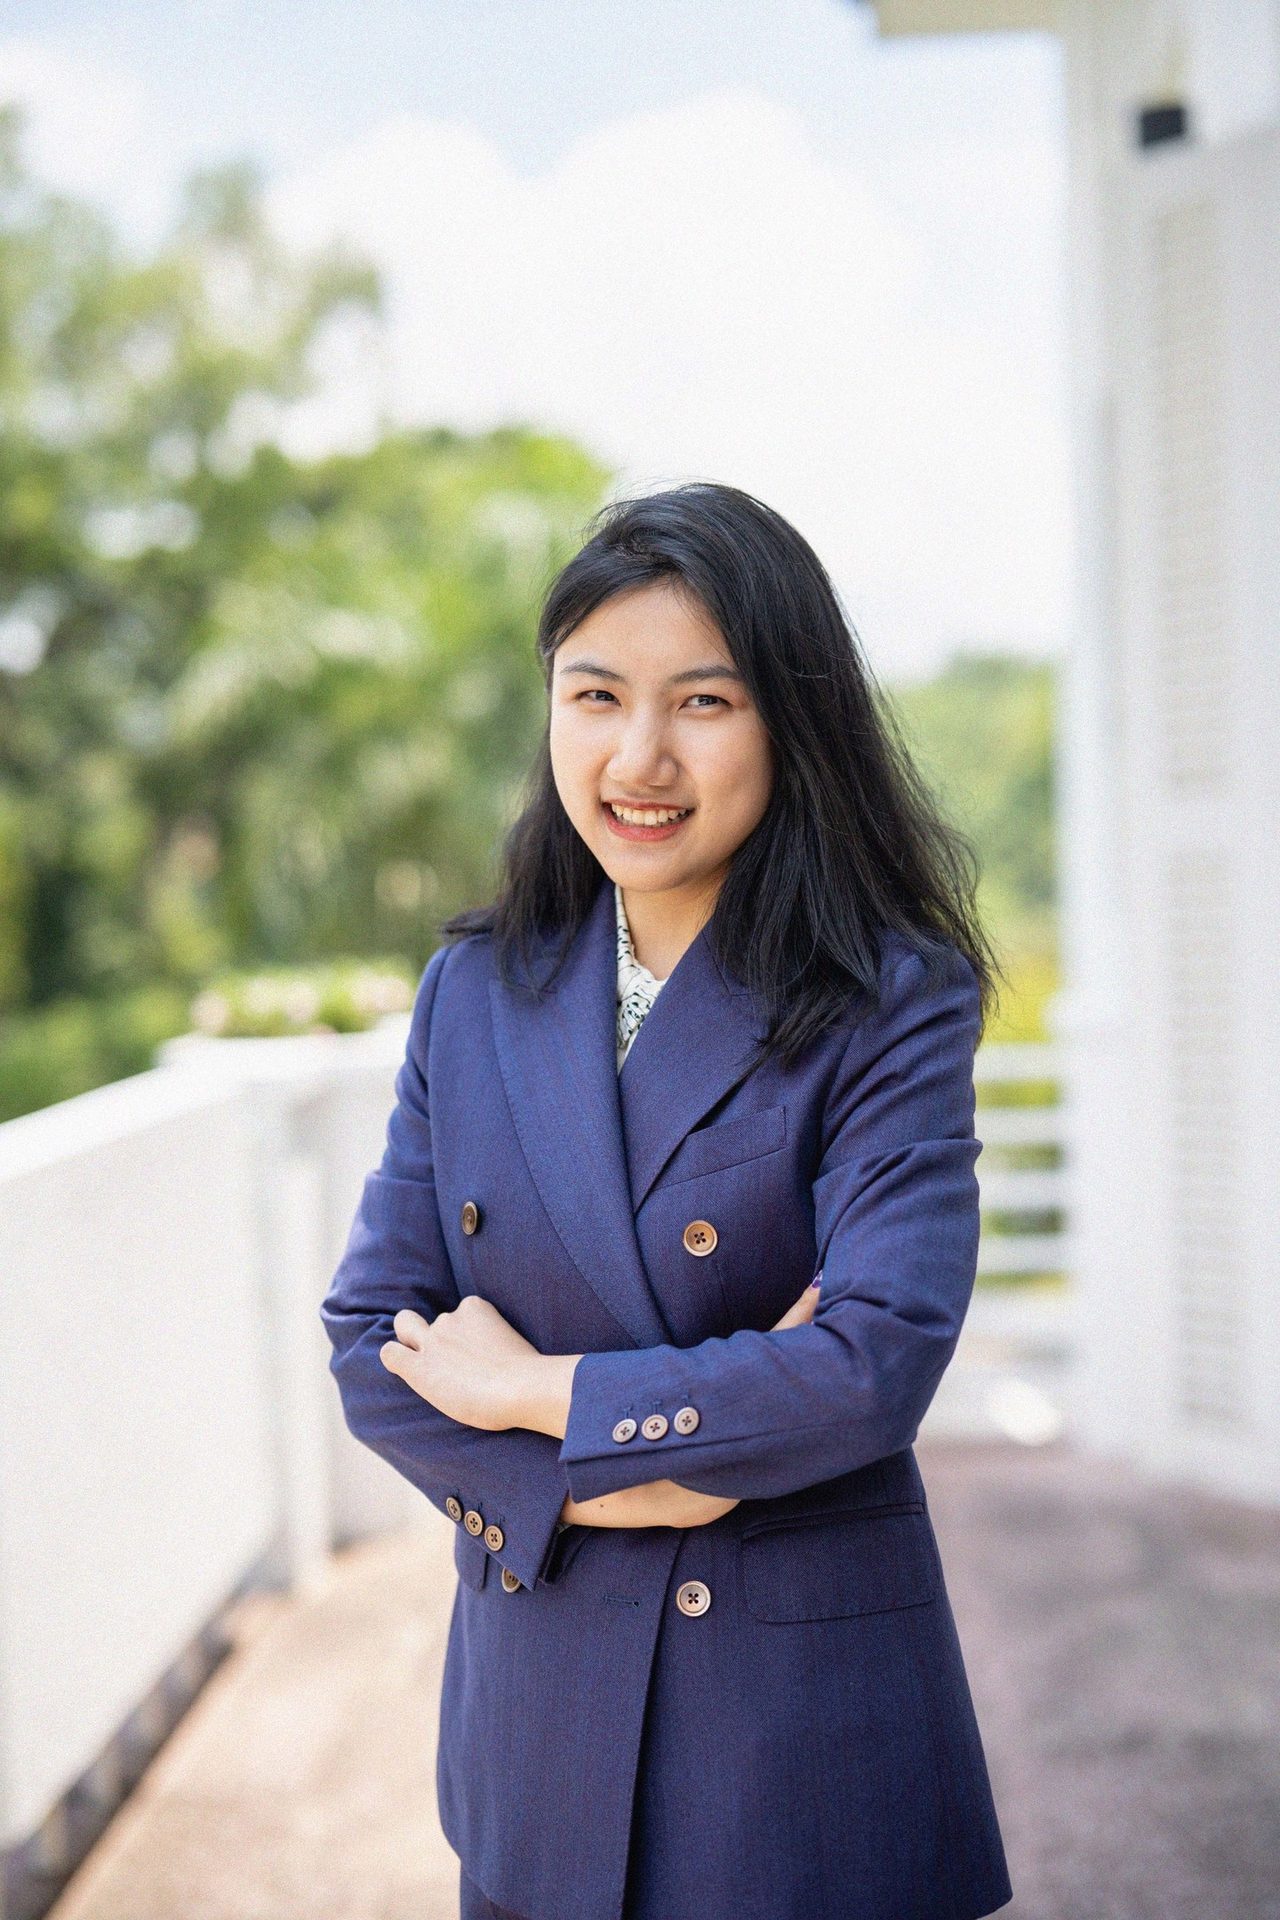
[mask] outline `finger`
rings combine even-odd
[[[428,1324],[423,1317],[412,1310],[403,1309],[396,1314],[393,1321],[393,1328],[399,1341],[416,1351],[421,1348],[424,1336],[428,1329]]]
[[[774,1330],[808,1323],[812,1320],[818,1300],[818,1288],[811,1284],[775,1325]]]
[[[396,1339],[383,1344],[380,1350],[380,1358],[383,1365],[387,1370],[404,1378],[404,1366],[409,1350]]]

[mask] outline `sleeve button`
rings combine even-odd
[[[693,1432],[699,1424],[700,1416],[697,1409],[691,1406],[685,1406],[676,1413],[673,1423],[676,1431],[683,1435]]]
[[[474,1536],[480,1535],[484,1529],[483,1516],[477,1511],[472,1509],[466,1511],[464,1515],[464,1524],[467,1530]]]
[[[452,1495],[446,1497],[445,1505],[448,1515],[456,1522],[461,1522],[463,1515],[463,1509],[458,1499]]]
[[[637,1430],[637,1424],[633,1418],[623,1418],[612,1428],[612,1437],[615,1442],[624,1442],[633,1437]]]
[[[484,1532],[485,1545],[495,1552],[500,1551],[505,1542],[505,1536],[502,1529],[497,1524],[489,1524]]]
[[[642,1424],[641,1430],[645,1438],[651,1440],[658,1440],[667,1432],[668,1424],[666,1416],[660,1413],[654,1413],[647,1417]]]

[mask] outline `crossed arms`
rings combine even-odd
[[[700,1525],[745,1498],[773,1498],[848,1472],[910,1444],[958,1339],[975,1276],[979,1223],[972,1065],[981,1020],[978,984],[969,962],[954,951],[940,983],[909,950],[884,982],[880,1006],[853,1034],[828,1092],[821,1158],[813,1188],[822,1295],[801,1299],[771,1331],[745,1329],[683,1349],[669,1346],[576,1355],[539,1355],[487,1300],[457,1296],[436,1202],[426,1079],[427,1043],[434,996],[450,947],[432,956],[419,987],[381,1166],[368,1176],[347,1247],[321,1308],[348,1427],[444,1511],[450,1494],[503,1527],[503,1562],[529,1587],[542,1576],[561,1520],[603,1526]],[[687,1404],[700,1410],[695,1433],[668,1432],[639,1453],[613,1442],[612,1427],[631,1406],[678,1409]]]

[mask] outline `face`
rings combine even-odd
[[[713,904],[734,852],[760,821],[769,800],[773,775],[772,749],[765,727],[716,625],[707,613],[671,585],[661,582],[614,596],[589,615],[557,649],[551,689],[550,752],[555,783],[569,817],[610,878],[626,889]]]

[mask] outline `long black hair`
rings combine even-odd
[[[978,861],[971,842],[942,813],[912,759],[835,589],[813,549],[788,521],[744,490],[709,482],[692,482],[646,496],[610,501],[592,517],[584,546],[553,578],[543,597],[535,645],[550,697],[556,649],[590,613],[614,595],[662,580],[693,597],[717,625],[774,745],[775,775],[767,811],[734,854],[706,929],[720,964],[757,995],[769,1022],[762,1052],[789,1064],[863,993],[876,1002],[880,941],[885,928],[897,928],[937,976],[950,946],[963,952],[979,979],[984,1027],[1001,970],[975,912]],[[559,939],[552,979],[598,892],[605,871],[569,819],[553,779],[548,725],[528,777],[522,810],[502,842],[499,891],[490,905],[457,913],[440,928],[447,939],[491,933],[502,978],[530,977],[530,943]]]

